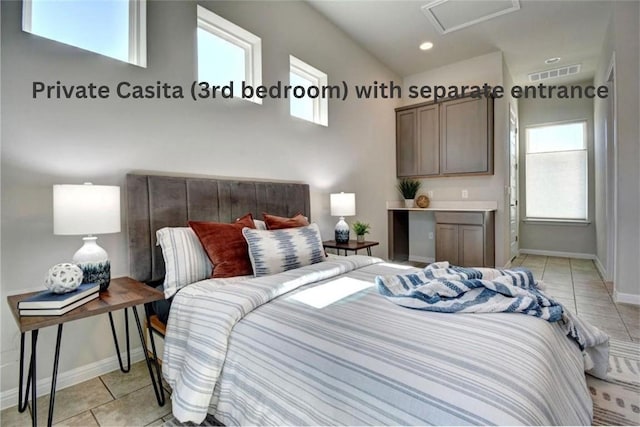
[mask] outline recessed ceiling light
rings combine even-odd
[[[554,58],[549,58],[544,61],[546,65],[547,64],[553,64],[559,61],[560,61],[561,58],[559,57],[552,57]]]
[[[419,47],[422,50],[428,50],[432,48],[433,47],[433,43],[428,41],[421,43]]]

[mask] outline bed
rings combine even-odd
[[[178,420],[200,423],[208,413],[226,425],[586,425],[592,422],[592,403],[585,381],[583,356],[576,343],[568,339],[557,325],[531,316],[510,313],[474,314],[443,314],[408,309],[389,302],[378,293],[372,280],[378,275],[399,274],[408,270],[371,256],[330,257],[326,261],[272,275],[236,280],[206,279],[184,287],[174,296],[167,328],[162,372],[172,388],[172,410]],[[162,279],[164,273],[163,256],[153,241],[157,228],[184,226],[189,219],[228,222],[248,212],[270,212],[287,217],[299,212],[309,216],[309,188],[303,184],[131,175],[127,177],[128,218],[131,271],[136,279],[148,282]]]

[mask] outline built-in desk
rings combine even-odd
[[[387,202],[388,218],[388,235],[389,259],[397,261],[405,261],[409,259],[409,212],[434,212],[436,223],[435,236],[436,248],[436,261],[448,261],[452,264],[463,266],[476,266],[495,267],[495,212],[497,208],[497,202],[434,202],[427,208],[404,208],[401,202]]]

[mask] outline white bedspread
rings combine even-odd
[[[473,424],[584,425],[591,422],[592,404],[585,382],[583,360],[578,346],[565,336],[559,325],[537,318],[514,313],[448,314],[409,310],[391,303],[377,293],[372,283],[375,276],[403,272],[369,257],[356,256],[337,259],[272,276],[220,287],[212,280],[188,286],[175,297],[168,324],[162,372],[172,388],[173,414],[181,421],[202,422],[208,410],[226,425],[378,425]],[[370,282],[372,286],[320,309],[291,296],[330,281],[340,275]]]

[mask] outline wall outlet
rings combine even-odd
[[[428,239],[433,240],[434,236],[434,233],[433,232],[429,232],[428,235]]]
[[[433,197],[433,192],[434,191],[431,190],[427,191],[427,195],[429,199],[432,199]]]
[[[464,189],[463,189],[461,193],[462,200],[463,199],[468,199],[468,190]]]

